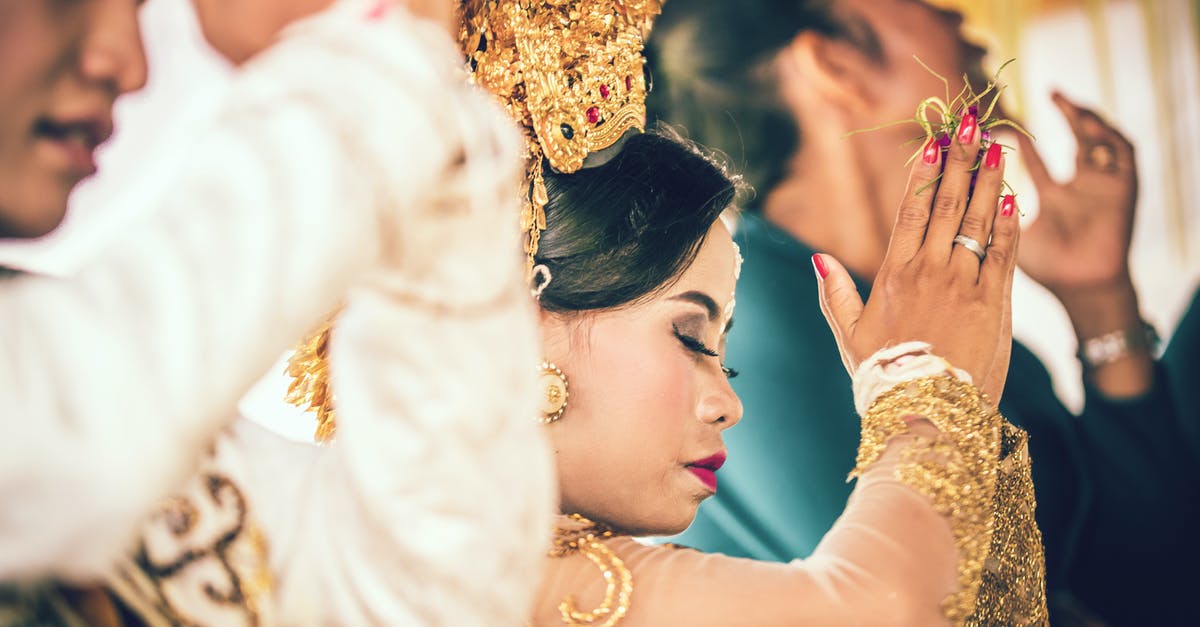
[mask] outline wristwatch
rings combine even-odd
[[[1097,368],[1117,361],[1136,351],[1143,350],[1156,357],[1161,340],[1155,328],[1143,319],[1138,327],[1131,329],[1118,330],[1081,341],[1078,357],[1086,368]]]

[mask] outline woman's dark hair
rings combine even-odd
[[[616,308],[651,297],[672,284],[694,260],[711,226],[734,199],[738,182],[727,175],[723,168],[692,144],[665,130],[651,130],[628,137],[618,154],[605,164],[568,174],[555,173],[547,167],[544,175],[549,201],[546,207],[547,229],[541,234],[535,262],[546,265],[553,277],[538,299],[544,310],[563,313]]]
[[[757,203],[783,178],[789,162],[799,147],[800,133],[793,116],[782,101],[773,65],[778,53],[801,32],[812,31],[853,42],[872,56],[879,58],[879,42],[866,24],[844,18],[833,8],[834,0],[671,0],[664,3],[662,14],[657,18],[645,49],[654,83],[647,102],[649,118],[680,127],[694,140],[726,155],[752,188],[758,191]]]

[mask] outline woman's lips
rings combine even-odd
[[[717,479],[714,471],[708,468],[693,466],[687,466],[688,470],[699,479],[702,484],[710,491],[714,493],[717,491]]]
[[[690,463],[686,465],[687,469],[710,491],[716,493],[718,484],[715,472],[726,462],[726,454],[723,452],[719,452],[710,456]]]

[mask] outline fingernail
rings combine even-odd
[[[821,279],[825,279],[828,274],[828,270],[823,259],[820,254],[814,254],[812,257],[812,261],[815,270]]]
[[[960,144],[969,144],[973,142],[978,129],[977,119],[975,115],[968,113],[962,117],[957,136]]]
[[[1001,215],[1006,217],[1012,215],[1015,209],[1015,196],[1010,194],[1003,197],[1001,205]]]
[[[1002,146],[998,143],[992,143],[988,148],[985,159],[985,163],[986,167],[994,169],[1000,166],[1002,154]]]
[[[940,157],[941,148],[936,138],[931,138],[926,144],[923,150],[922,158],[924,163],[931,165],[937,164]]]

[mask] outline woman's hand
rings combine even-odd
[[[853,372],[861,361],[882,348],[913,340],[931,343],[934,352],[970,374],[976,385],[995,402],[1003,390],[1011,347],[1011,288],[1020,231],[1014,197],[1007,196],[999,203],[1004,164],[998,144],[979,160],[980,134],[976,125],[963,123],[960,128],[972,128],[968,136],[959,135],[949,149],[943,173],[942,155],[936,143],[929,145],[913,167],[887,253],[865,308],[845,267],[826,254],[814,255],[814,264],[820,277],[820,305],[839,345],[846,368]],[[959,234],[976,241],[986,252],[982,260],[966,246],[954,242]],[[972,169],[980,161],[973,197],[971,191]]]

